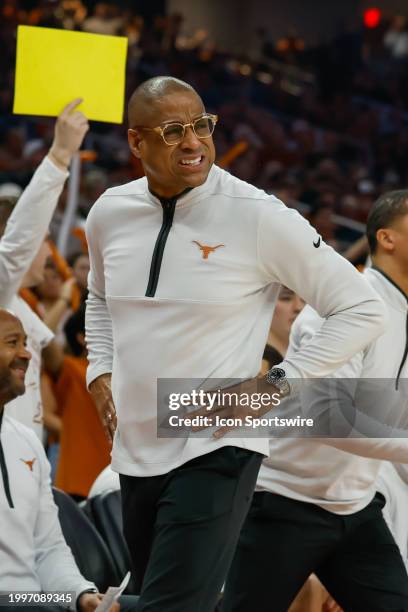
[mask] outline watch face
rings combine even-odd
[[[286,376],[286,375],[285,371],[281,368],[273,368],[271,372],[273,378],[278,379],[285,378]]]

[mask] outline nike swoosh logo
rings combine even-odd
[[[321,237],[319,236],[318,240],[315,242],[313,242],[313,246],[316,248],[319,248],[321,241]]]

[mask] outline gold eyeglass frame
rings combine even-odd
[[[158,134],[162,137],[164,143],[168,146],[174,146],[180,143],[184,139],[187,127],[191,127],[196,137],[200,139],[206,139],[211,137],[214,132],[215,127],[218,121],[218,115],[207,113],[196,119],[192,122],[184,124],[177,122],[171,122],[167,124],[163,127],[159,126],[153,128],[142,126],[136,126],[130,130],[142,129],[156,132]],[[213,122],[214,126],[212,132],[207,136],[200,136],[196,133],[194,128],[194,124],[204,118],[210,118]],[[164,129],[169,126],[173,126],[176,125],[183,127],[183,134],[180,140],[176,142],[172,143],[168,143],[165,139],[164,134]]]

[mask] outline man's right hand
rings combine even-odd
[[[106,434],[110,443],[112,443],[117,424],[116,413],[112,397],[111,386],[111,374],[103,374],[97,378],[90,384],[89,389],[97,408],[99,416],[103,425]]]
[[[78,602],[77,606],[80,612],[94,612],[102,601],[103,595],[99,593],[83,593]],[[109,608],[109,612],[120,612],[120,605],[117,601]]]
[[[49,156],[54,163],[62,170],[67,170],[73,155],[78,152],[85,135],[89,129],[89,124],[87,119],[83,113],[73,110],[84,100],[77,98],[65,106],[65,107],[57,119],[55,127],[53,143],[49,152]]]

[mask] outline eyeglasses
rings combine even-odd
[[[153,128],[141,126],[135,126],[135,128],[143,129],[153,131],[160,134],[165,144],[170,146],[178,144],[184,139],[186,130],[187,127],[191,127],[196,137],[200,139],[210,138],[214,131],[218,119],[218,115],[209,114],[205,114],[191,123],[183,124],[175,122]]]

